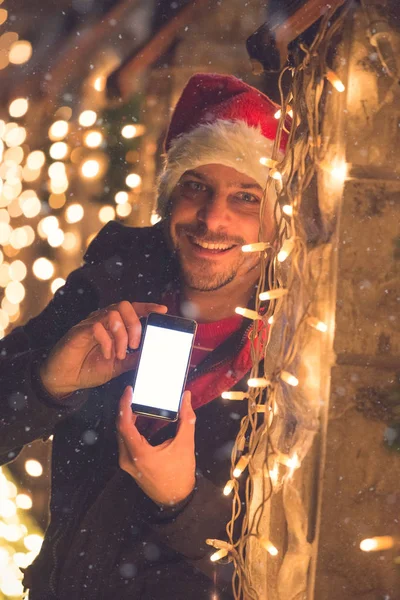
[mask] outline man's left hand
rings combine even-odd
[[[183,395],[177,432],[175,438],[170,439],[157,446],[150,445],[145,438],[140,434],[135,425],[137,415],[132,414],[131,405],[133,393],[132,387],[128,386],[124,391],[120,401],[120,411],[117,421],[119,453],[119,466],[133,477],[142,490],[156,503],[162,505],[174,505],[184,500],[193,490],[195,483],[195,445],[194,438],[196,417],[191,405],[191,394],[187,390]]]

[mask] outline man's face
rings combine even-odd
[[[258,253],[242,253],[241,246],[258,241],[260,204],[262,196],[262,188],[251,178],[229,167],[211,163],[185,172],[172,193],[171,202],[170,235],[179,260],[185,284],[190,288],[203,291],[213,291],[221,288],[237,278],[254,273],[254,281],[258,276],[259,257]],[[272,223],[270,225],[267,235],[272,235]]]

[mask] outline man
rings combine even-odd
[[[1,452],[4,463],[13,459],[24,444],[53,434],[51,519],[40,554],[25,574],[24,583],[30,590],[30,600],[142,599],[140,600],[230,598],[230,571],[210,563],[205,538],[225,538],[224,530],[231,513],[230,499],[223,496],[222,488],[230,476],[230,450],[247,407],[242,403],[230,404],[221,400],[221,392],[229,388],[244,389],[251,364],[249,333],[251,324],[234,313],[235,306],[251,305],[259,275],[259,255],[242,253],[241,246],[258,240],[260,204],[267,173],[259,158],[270,155],[277,125],[273,115],[277,107],[261,93],[231,76],[204,74],[192,76],[175,108],[166,140],[166,162],[159,186],[159,209],[164,219],[154,228],[134,229],[112,222],[104,227],[86,251],[84,265],[73,272],[42,313],[1,340]],[[130,410],[132,373],[138,357],[126,351],[140,344],[141,326],[139,319],[154,311],[190,316],[199,322],[191,369],[178,425],[134,416]],[[265,240],[274,237],[273,207],[268,205],[262,227]]]

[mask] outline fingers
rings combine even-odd
[[[153,303],[142,303],[134,302],[132,305],[136,312],[139,317],[147,317],[151,312],[155,312],[165,314],[168,310],[167,306]]]
[[[131,405],[133,394],[133,390],[131,386],[127,386],[125,389],[120,401],[119,410],[119,414],[117,418],[117,428],[129,454],[133,457],[140,455],[143,446],[147,444],[146,440],[141,436],[136,427],[135,424],[137,416],[132,413]]]
[[[113,342],[105,328],[101,322],[95,322],[92,327],[93,336],[100,346],[104,357],[107,360],[111,358],[112,354]]]
[[[191,391],[185,391],[183,395],[179,417],[178,430],[174,440],[179,441],[184,441],[186,444],[189,440],[194,444],[194,439],[196,416],[191,404]]]

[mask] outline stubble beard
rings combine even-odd
[[[193,290],[207,292],[217,291],[230,283],[236,278],[240,265],[233,265],[222,272],[213,273],[213,267],[210,268],[210,261],[206,259],[205,260],[197,259],[195,265],[187,265],[184,260],[180,260],[182,276],[187,287]]]

